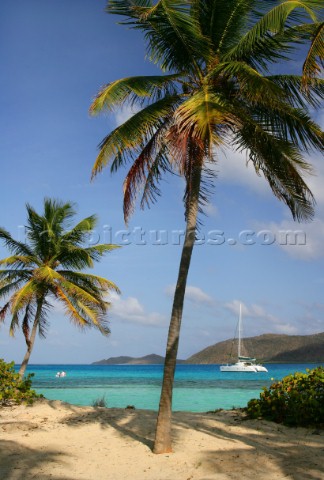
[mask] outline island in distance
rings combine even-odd
[[[263,334],[259,336],[244,338],[244,346],[249,355],[257,358],[259,362],[272,363],[320,363],[324,362],[324,332],[311,335],[302,335]],[[224,363],[230,361],[229,355],[233,348],[233,338],[210,346],[191,356],[185,360],[177,360],[177,363],[200,364],[213,364]],[[105,360],[96,361],[91,364],[95,365],[112,365],[116,364],[137,365],[160,364],[164,364],[164,357],[155,354],[151,354],[143,357],[137,358],[128,356],[112,357]],[[232,360],[235,360],[235,352],[234,350]]]
[[[120,364],[135,365],[162,364],[164,363],[164,357],[155,354],[151,354],[138,358],[131,357],[129,356],[125,356],[113,357],[103,360],[91,363],[93,365],[117,365],[115,364],[122,365]],[[176,363],[186,363],[185,360],[178,359]]]

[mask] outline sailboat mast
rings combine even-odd
[[[239,317],[238,334],[238,357],[242,356],[241,355],[241,326],[242,308],[241,304],[240,302]]]

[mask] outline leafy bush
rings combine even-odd
[[[314,425],[319,426],[324,425],[324,367],[318,367],[312,370],[307,369],[307,373],[297,373],[285,377],[280,381],[274,383],[268,388],[264,387],[259,399],[253,399],[249,401],[246,411],[251,418],[255,418],[262,417],[280,423],[292,426],[305,426]]]
[[[105,396],[100,397],[102,398],[98,398],[92,402],[92,406],[95,407],[103,407],[107,408],[108,406],[106,401]]]
[[[29,374],[22,380],[14,368],[14,362],[7,363],[2,359],[0,359],[0,405],[7,405],[13,403],[19,404],[23,402],[30,404],[36,399],[42,397],[42,395],[38,395],[35,391],[31,389],[32,381],[31,379],[35,374]]]

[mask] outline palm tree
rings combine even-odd
[[[113,172],[131,162],[124,184],[124,214],[126,222],[134,209],[138,193],[142,191],[140,207],[155,201],[160,192],[159,181],[165,172],[179,172],[185,179],[184,197],[186,228],[168,335],[162,388],[154,447],[154,453],[171,452],[171,431],[172,391],[187,277],[197,228],[197,219],[201,206],[205,203],[214,180],[218,153],[223,146],[238,151],[245,151],[257,174],[265,177],[276,197],[285,202],[296,220],[312,219],[314,199],[302,176],[311,170],[302,153],[323,147],[323,135],[320,128],[310,117],[308,106],[316,108],[323,97],[324,81],[316,78],[323,52],[323,23],[318,22],[316,14],[317,0],[269,2],[258,0],[109,0],[107,8],[108,13],[126,16],[125,24],[144,32],[149,58],[162,69],[164,75],[128,77],[115,81],[103,87],[93,102],[90,111],[95,114],[116,109],[127,102],[140,108],[130,118],[107,135],[100,144],[100,151],[93,168],[93,177],[109,163]],[[312,46],[300,75],[272,73],[272,67],[280,61],[282,70],[294,51],[304,43]]]
[[[79,271],[89,268],[107,252],[115,248],[115,245],[103,244],[85,247],[86,239],[97,224],[97,218],[93,215],[82,220],[70,229],[71,221],[76,212],[71,204],[45,198],[43,215],[39,215],[30,205],[26,205],[27,210],[26,243],[15,240],[6,229],[0,228],[0,238],[13,255],[1,260],[0,264],[7,269],[0,270],[0,298],[5,298],[7,301],[0,311],[0,320],[4,321],[6,314],[11,314],[10,334],[14,335],[16,329],[21,325],[27,348],[19,373],[22,378],[30,358],[37,331],[41,337],[45,337],[48,324],[47,317],[51,299],[61,302],[72,323],[81,328],[94,327],[107,336],[110,332],[107,322],[106,315],[110,303],[104,298],[110,290],[119,291],[114,283],[102,277],[88,273],[83,273]]]

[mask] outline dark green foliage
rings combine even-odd
[[[318,367],[312,370],[307,369],[307,374],[297,372],[293,375],[286,376],[280,381],[274,383],[268,388],[264,387],[259,399],[253,399],[249,401],[246,411],[251,418],[256,418],[260,417],[291,426],[307,426],[314,425],[319,426],[324,425],[324,367]]]
[[[31,389],[33,374],[29,374],[22,381],[19,374],[15,372],[14,366],[14,362],[7,363],[2,359],[0,359],[0,406],[7,405],[13,403],[17,404],[24,403],[32,404],[35,399],[43,397],[42,395],[38,395],[35,390]]]

